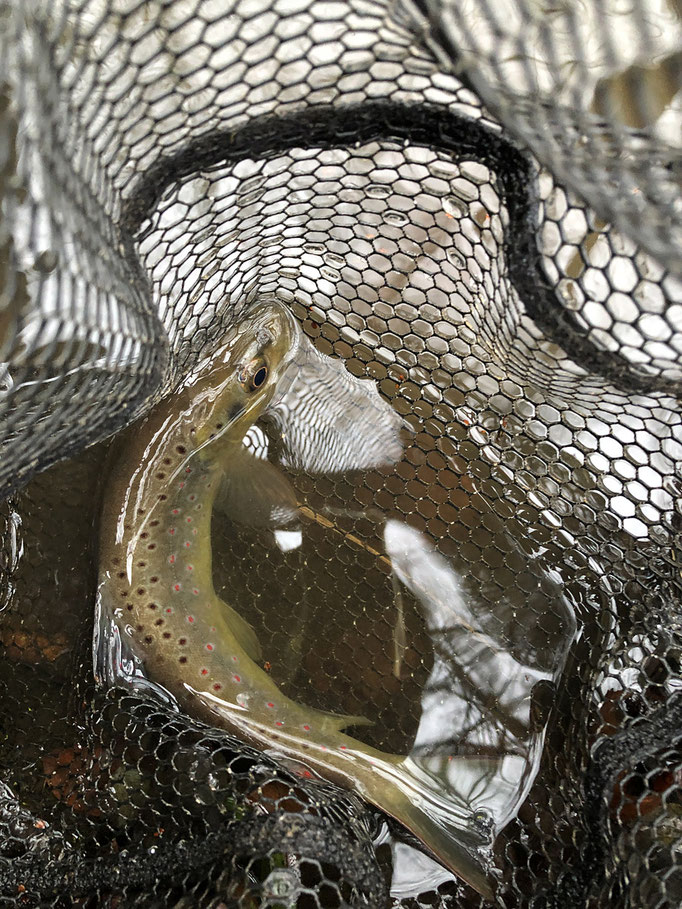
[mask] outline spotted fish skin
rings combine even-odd
[[[100,616],[112,624],[143,666],[148,679],[165,689],[189,715],[226,729],[256,747],[266,748],[360,794],[410,828],[446,865],[485,894],[491,893],[478,862],[430,815],[429,794],[403,758],[382,753],[340,730],[363,722],[362,718],[338,716],[309,708],[286,697],[256,661],[260,650],[253,630],[212,588],[211,515],[216,494],[239,453],[245,432],[269,404],[278,379],[291,360],[300,330],[286,308],[272,302],[257,309],[227,336],[219,354],[206,361],[179,392],[161,401],[147,419],[126,434],[109,480],[102,513],[98,595]],[[251,363],[252,371],[264,364],[268,377],[261,387],[246,389],[243,379]]]

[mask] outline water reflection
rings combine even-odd
[[[522,613],[508,591],[490,587],[478,590],[466,585],[463,577],[419,531],[399,521],[388,519],[384,531],[386,550],[397,578],[414,596],[423,611],[433,648],[434,663],[421,700],[421,717],[412,751],[413,760],[438,782],[490,816],[489,832],[493,836],[514,814],[538,768],[545,724],[537,724],[533,696],[536,686],[556,682],[561,675],[576,628],[574,613],[559,584],[536,565],[537,575],[544,574],[544,585],[527,592]],[[451,751],[464,743],[483,758],[453,765]],[[542,621],[551,612],[551,622]]]

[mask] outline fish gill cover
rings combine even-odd
[[[625,13],[614,3],[262,0],[1,0],[0,5],[0,481],[3,491],[0,640],[0,903],[7,906],[396,907],[677,907],[682,901],[679,504],[682,433],[679,400],[682,317],[680,155],[680,3],[646,0]],[[253,357],[236,376],[271,395],[250,423],[230,391],[228,419],[246,438],[205,436],[195,457],[222,477],[202,539],[205,579],[247,666],[232,675],[230,722],[244,710],[252,726],[221,723],[178,696],[205,667],[190,634],[194,585],[184,592],[172,672],[154,662],[166,626],[126,621],[127,606],[174,608],[166,585],[190,560],[120,567],[162,587],[158,604],[144,585],[121,589],[121,607],[105,608],[107,508],[136,443],[141,471],[152,462],[143,434],[161,414],[196,414],[186,396],[207,362],[228,368],[234,339],[261,312],[284,311],[294,327],[283,374]],[[349,722],[332,744],[382,758],[387,774],[374,789],[356,774],[339,775],[273,736],[274,724],[332,714]],[[248,699],[267,690],[278,694],[249,714]],[[265,741],[253,725],[278,707]],[[411,811],[425,807],[437,830],[415,823]],[[460,862],[439,863],[443,834]],[[127,529],[137,546],[148,529]]]

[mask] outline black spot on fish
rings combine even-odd
[[[235,420],[242,414],[244,410],[244,405],[238,404],[233,406],[228,415],[228,422],[231,422]]]

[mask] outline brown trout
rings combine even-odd
[[[428,774],[408,757],[386,754],[341,731],[366,722],[362,717],[332,715],[288,699],[256,661],[260,655],[258,641],[252,627],[215,593],[212,580],[211,517],[214,503],[236,460],[243,456],[243,436],[267,407],[300,339],[300,327],[285,307],[272,302],[255,309],[226,338],[218,353],[206,359],[180,389],[160,402],[149,416],[127,433],[108,482],[102,514],[96,652],[107,651],[107,667],[96,666],[99,682],[122,683],[133,676],[170,694],[181,709],[213,726],[222,727],[240,739],[359,794],[408,828],[450,869],[489,898],[492,892],[476,852],[482,840],[463,823],[461,811],[455,826],[452,808]],[[133,655],[136,672],[124,652]]]

